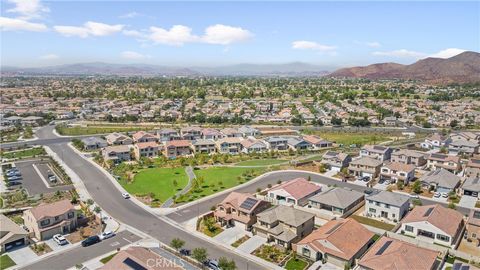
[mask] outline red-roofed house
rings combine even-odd
[[[134,133],[132,137],[134,142],[137,143],[150,142],[154,142],[158,141],[159,138],[156,136],[147,132],[143,131],[139,131],[135,133]]]
[[[308,203],[308,198],[322,191],[320,186],[310,182],[303,178],[297,178],[292,180],[291,180],[275,186],[268,190],[266,199],[274,204],[291,205],[296,205],[303,206]]]
[[[189,140],[175,140],[173,141],[169,141],[165,142],[165,147],[164,152],[166,157],[172,159],[174,159],[181,156],[187,156],[191,154],[192,154],[192,146]]]
[[[137,160],[138,160],[142,157],[153,158],[153,157],[157,157],[159,152],[159,145],[154,141],[150,141],[152,142],[143,142],[135,144],[134,149],[134,154]]]

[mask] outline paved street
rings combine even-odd
[[[122,231],[112,238],[103,241],[88,247],[79,246],[72,249],[47,258],[28,266],[19,269],[30,269],[34,270],[43,269],[66,269],[94,258],[106,253],[111,252],[117,249],[142,239],[129,231]]]

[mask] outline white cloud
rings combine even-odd
[[[380,46],[382,45],[378,42],[374,41],[375,42],[366,42],[365,45],[369,47],[376,48],[382,47]]]
[[[424,57],[427,55],[424,53],[415,51],[411,51],[404,49],[399,49],[401,50],[387,51],[377,51],[372,53],[373,55],[380,56],[386,56],[402,58],[412,58],[419,59]]]
[[[124,26],[119,24],[113,25],[89,21],[82,26],[54,26],[54,30],[63,35],[68,37],[73,36],[77,36],[83,38],[90,36],[104,36],[111,35],[118,32],[122,30]]]
[[[239,27],[235,27],[219,24],[206,27],[204,36],[202,36],[201,40],[206,43],[213,44],[228,45],[233,43],[245,41],[254,36],[250,31],[243,29]]]
[[[38,32],[45,31],[47,30],[47,26],[41,23],[34,23],[21,19],[2,17],[0,17],[0,29],[3,31],[31,31]]]
[[[197,41],[198,37],[192,34],[192,29],[186,26],[180,25],[175,25],[168,30],[162,28],[156,27],[150,27],[150,33],[146,37],[152,41],[157,44],[164,44],[169,45],[180,46],[184,44],[184,43]]]
[[[455,48],[447,48],[429,56],[429,57],[442,58],[449,58],[457,55],[466,51],[467,50]]]
[[[15,7],[7,10],[8,13],[15,13],[19,15],[18,19],[22,19],[27,20],[35,18],[39,18],[45,13],[50,12],[49,8],[44,6],[40,1],[41,0],[9,0],[7,1],[15,5]]]
[[[137,12],[133,11],[134,12],[130,12],[119,16],[119,18],[126,19],[134,18],[137,17],[141,16],[141,14]]]
[[[47,55],[43,55],[39,57],[39,59],[44,60],[55,60],[61,58],[58,55],[54,54],[45,54]]]
[[[150,56],[148,55],[144,55],[137,52],[131,51],[125,51],[121,53],[121,57],[125,59],[134,60],[138,60],[150,58]]]
[[[328,51],[333,51],[337,48],[334,46],[332,46],[320,44],[316,42],[308,41],[295,41],[293,42],[292,43],[292,47],[293,49],[306,50]]]

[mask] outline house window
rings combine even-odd
[[[304,247],[302,250],[302,254],[305,256],[310,257],[310,250],[308,248]]]
[[[450,237],[448,236],[443,235],[441,234],[437,234],[436,237],[437,239],[443,241],[448,242],[450,241]]]
[[[60,218],[60,216],[56,216],[55,219],[55,221],[58,221]]]
[[[385,204],[385,208],[388,208],[386,209],[390,208],[390,205],[389,204]]]
[[[44,219],[46,220],[42,220],[40,223],[41,226],[45,226],[50,224],[50,220],[48,219]]]
[[[405,226],[405,231],[409,232],[413,232],[414,228],[412,226],[406,225]]]
[[[369,212],[372,213],[376,213],[376,209],[372,208],[369,208]]]
[[[69,219],[73,218],[74,216],[74,212],[69,212],[68,215],[67,215]]]

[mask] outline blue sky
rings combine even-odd
[[[463,2],[395,2],[389,1],[361,2],[357,1],[341,2],[199,2],[121,1],[82,1],[2,0],[0,21],[1,39],[1,64],[17,66],[43,66],[70,63],[98,61],[114,63],[143,63],[182,66],[213,66],[242,63],[284,63],[298,61],[334,67],[369,64],[379,62],[411,63],[427,56],[449,57],[465,50],[480,51],[480,5],[479,1]]]

